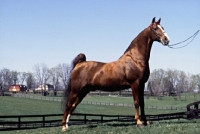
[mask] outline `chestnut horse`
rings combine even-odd
[[[117,91],[129,88],[131,88],[134,101],[135,109],[135,119],[137,123],[137,126],[142,126],[147,124],[144,108],[144,86],[148,79],[150,74],[149,65],[149,61],[151,48],[154,41],[157,41],[161,43],[165,46],[169,44],[169,38],[160,24],[161,18],[156,22],[154,17],[152,23],[139,34],[131,43],[127,49],[121,57],[117,60],[113,62],[105,63],[93,61],[86,61],[86,56],[81,53],[74,59],[68,86],[65,93],[65,97],[67,97],[65,110],[64,115],[62,119],[62,131],[66,131],[68,128],[68,124],[70,116],[76,107],[82,100],[90,91],[98,90],[107,91]],[[139,106],[141,111],[141,121],[139,114]]]

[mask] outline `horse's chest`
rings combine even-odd
[[[149,66],[138,62],[136,66],[136,63],[134,66],[128,67],[127,66],[126,73],[127,79],[131,80],[129,81],[141,80],[146,82],[148,80],[149,74]]]

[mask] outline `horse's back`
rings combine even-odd
[[[108,88],[115,88],[115,90],[121,90],[125,88],[129,87],[129,83],[127,82],[125,77],[124,66],[121,62],[117,61],[106,63],[91,61],[86,61],[88,62],[84,62],[77,64],[72,73],[72,81],[76,82],[77,84],[81,86],[80,88],[87,85],[91,87],[95,87],[95,89],[102,90],[108,90]]]

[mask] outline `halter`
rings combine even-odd
[[[151,31],[160,39],[158,40],[162,40],[160,35],[158,35],[154,29],[150,26]],[[165,32],[162,32],[163,36]]]
[[[151,30],[159,39],[160,37],[152,27],[150,27]]]

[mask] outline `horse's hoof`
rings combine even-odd
[[[68,130],[67,128],[63,127],[62,130],[62,132],[64,132]]]
[[[143,123],[145,127],[146,126],[150,125],[150,123],[151,122],[147,121]]]
[[[145,126],[142,124],[137,124],[136,126],[139,128],[143,128]]]

